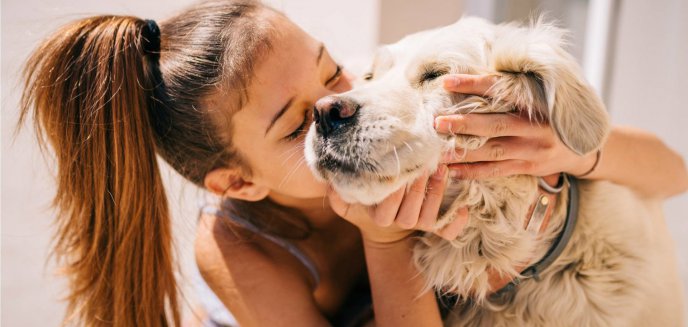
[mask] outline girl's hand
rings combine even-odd
[[[343,201],[336,192],[331,190],[328,196],[331,207],[337,214],[358,227],[361,231],[363,238],[368,241],[385,244],[396,242],[409,236],[416,230],[432,232],[448,240],[453,240],[458,236],[467,222],[468,216],[465,209],[460,212],[454,221],[440,230],[434,230],[434,226],[437,219],[440,206],[447,179],[447,166],[441,165],[435,173],[429,176],[425,174],[413,182],[408,188],[404,187],[393,193],[380,203],[372,206],[366,206],[358,204],[350,204]]]
[[[464,154],[464,149],[456,149],[445,154],[442,162],[449,164],[453,178],[478,179],[523,174],[538,176],[545,176],[561,172],[577,175],[585,174],[595,163],[597,157],[595,152],[580,156],[573,152],[564,145],[546,122],[530,121],[527,116],[515,114],[459,114],[435,117],[435,129],[440,133],[449,133],[482,136],[490,138],[486,144],[479,149],[468,151]],[[473,75],[458,74],[445,76],[444,86],[447,91],[490,97],[491,88],[497,80],[497,76],[487,75]]]

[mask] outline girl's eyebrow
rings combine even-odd
[[[316,61],[316,65],[319,65],[324,53],[325,48],[323,43],[320,43],[319,47],[318,54]]]

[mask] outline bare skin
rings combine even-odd
[[[201,216],[196,238],[195,249],[198,266],[208,284],[243,326],[328,326],[327,317],[338,311],[352,286],[367,275],[371,288],[376,316],[373,323],[378,326],[441,326],[439,311],[432,292],[422,293],[423,282],[411,261],[413,239],[408,236],[416,230],[428,230],[436,218],[439,203],[449,172],[441,168],[435,175],[418,179],[407,191],[402,188],[374,207],[346,204],[324,184],[316,180],[302,163],[303,132],[291,141],[284,138],[300,127],[307,112],[320,97],[347,90],[351,87],[345,75],[336,77],[337,66],[325,51],[320,57],[320,44],[284,18],[276,17],[281,33],[274,41],[274,50],[255,72],[255,79],[249,90],[251,100],[233,119],[233,141],[252,169],[251,176],[238,169],[219,169],[206,176],[205,187],[219,195],[252,201],[269,197],[280,204],[302,210],[315,228],[310,238],[296,243],[316,264],[323,280],[316,286],[309,272],[286,250],[261,237],[236,227],[231,228],[214,216]],[[595,157],[575,155],[558,141],[548,126],[531,124],[523,119],[466,115],[440,117],[435,127],[441,132],[450,132],[448,121],[462,133],[494,137],[503,149],[501,156],[493,159],[488,151],[476,151],[464,161],[482,163],[448,162],[452,171],[458,171],[460,176],[474,178],[523,173],[544,176],[563,171],[579,174],[592,166]],[[688,176],[682,159],[651,135],[616,127],[603,150],[603,159],[590,178],[609,180],[635,188],[638,192],[661,198],[685,191],[688,186]],[[457,85],[444,85],[450,91],[487,95],[491,81],[489,76],[449,76],[462,81]],[[442,237],[453,238],[460,234],[467,217],[465,212],[454,224],[437,233]],[[270,122],[286,103],[292,104],[266,133]],[[625,152],[627,144],[633,144],[634,151]],[[214,100],[222,104],[222,97]]]

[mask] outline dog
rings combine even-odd
[[[436,225],[438,229],[452,221],[460,208],[468,207],[469,221],[461,235],[450,241],[425,232],[414,249],[414,262],[427,281],[427,287],[455,298],[445,319],[447,326],[678,326],[683,324],[681,285],[677,272],[672,241],[664,222],[659,201],[645,198],[622,186],[603,181],[578,181],[562,176],[560,180],[565,187],[555,190],[542,185],[536,177],[518,175],[480,180],[449,180]],[[306,161],[315,175],[330,183],[346,202],[373,205],[437,166],[444,151],[460,147],[469,151],[484,145],[487,138],[467,135],[440,135],[433,128],[434,116],[461,113],[521,113],[548,124],[567,147],[580,155],[597,151],[602,145],[610,130],[607,114],[600,99],[585,81],[575,60],[565,50],[565,31],[539,19],[527,25],[513,23],[497,25],[478,18],[464,17],[453,25],[410,35],[395,44],[382,47],[377,53],[371,69],[351,91],[319,100],[314,111],[314,122],[309,128],[305,142]],[[462,95],[444,91],[441,76],[449,73],[491,74],[497,77],[490,97]],[[498,291],[491,289],[490,279],[496,276],[514,281]],[[539,225],[524,227],[528,217],[537,217]]]

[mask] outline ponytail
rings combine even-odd
[[[166,198],[157,164],[153,124],[156,106],[153,97],[154,91],[160,88],[157,70],[157,54],[150,50],[150,27],[147,21],[131,17],[99,16],[78,21],[64,27],[43,43],[28,60],[24,73],[25,87],[21,103],[20,125],[32,113],[41,145],[50,145],[54,151],[57,163],[57,193],[53,203],[58,213],[55,252],[59,261],[64,265],[69,279],[68,312],[65,323],[89,326],[163,326],[180,324],[173,264],[171,225]]]

